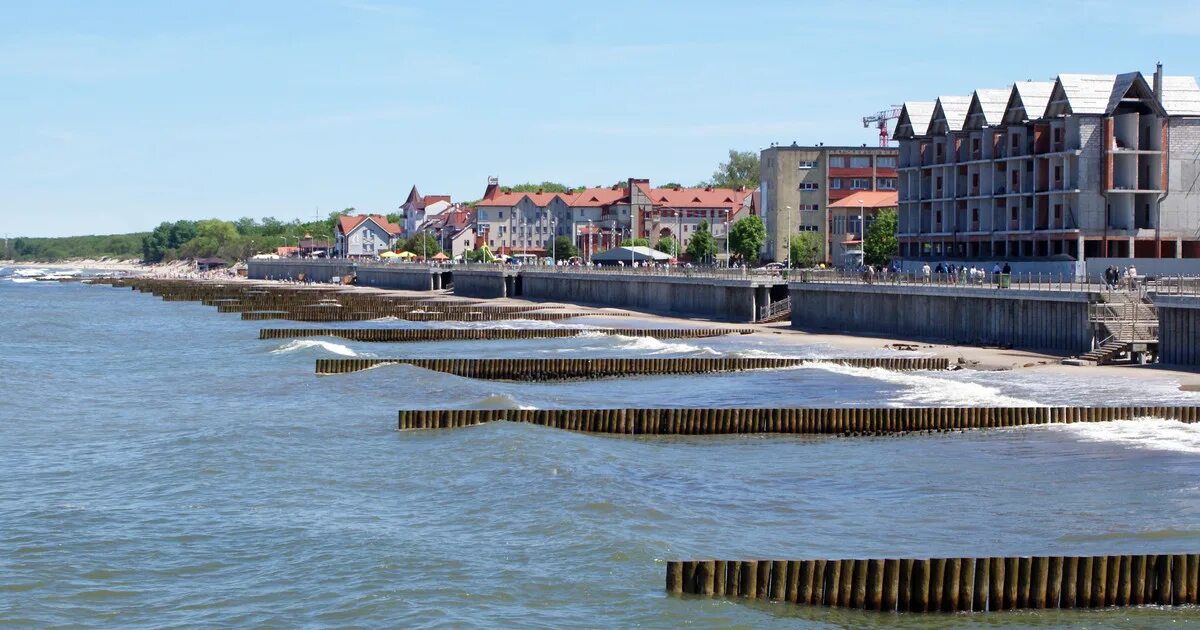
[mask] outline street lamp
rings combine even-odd
[[[588,224],[587,245],[587,259],[588,263],[591,263],[594,251],[593,240],[593,224],[591,219],[586,220]]]
[[[785,205],[785,209],[788,221],[787,223],[788,227],[785,245],[785,250],[787,259],[786,268],[790,273],[791,265],[791,228],[792,224],[791,209],[790,205]]]
[[[865,226],[864,201],[860,196],[859,200],[860,212],[860,229],[859,233],[860,249],[860,267],[865,265]]]

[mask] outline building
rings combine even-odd
[[[776,145],[762,151],[760,158],[762,207],[761,214],[767,231],[766,258],[779,261],[787,260],[788,236],[807,231],[817,233],[822,244],[821,256],[827,263],[841,264],[834,256],[834,240],[842,236],[834,234],[829,204],[861,191],[893,191],[897,185],[897,149],[884,147],[801,146],[794,143],[789,146]]]
[[[898,209],[898,191],[859,191],[829,204],[832,240],[831,258],[834,264],[843,267],[856,267],[862,264],[862,239],[880,212]]]
[[[1062,74],[1053,81],[1022,81],[1002,89],[980,89],[968,96],[944,96],[932,101],[904,103],[894,136],[900,144],[898,241],[904,259],[1080,262],[1090,258],[1200,258],[1200,89],[1192,76],[1162,77],[1161,66],[1149,82],[1140,72],[1111,75]]]
[[[457,260],[462,259],[466,252],[474,249],[476,238],[474,213],[471,208],[464,206],[455,206],[450,209],[439,213],[428,219],[418,226],[418,231],[430,234],[438,241],[442,250],[447,253],[450,258]]]
[[[381,215],[339,216],[335,231],[335,251],[338,258],[373,258],[390,249],[401,236],[402,228],[398,225],[388,222],[387,218]]]
[[[412,235],[426,219],[436,216],[452,207],[451,195],[428,195],[422,196],[414,184],[405,202],[399,207],[404,217],[404,235]]]
[[[708,221],[713,236],[723,243],[729,219],[756,212],[751,191],[717,188],[652,188],[648,179],[631,178],[622,184],[604,188],[583,188],[555,194],[541,190],[530,192],[515,192],[502,190],[496,178],[490,178],[482,199],[476,203],[476,232],[492,250],[498,253],[528,253],[546,255],[546,245],[552,236],[568,236],[584,254],[602,251],[628,238],[646,238],[653,244],[665,237],[679,238],[685,248],[701,222]]]

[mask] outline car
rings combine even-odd
[[[765,270],[781,270],[785,268],[784,263],[776,262],[772,262],[766,264],[759,268]]]

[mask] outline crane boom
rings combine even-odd
[[[879,130],[879,146],[884,147],[888,146],[889,136],[887,126],[889,120],[898,119],[902,109],[898,106],[892,106],[891,108],[863,117],[863,122],[864,128],[868,128],[874,122]]]

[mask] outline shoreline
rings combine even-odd
[[[1098,379],[1120,377],[1138,380],[1172,380],[1181,391],[1200,392],[1200,373],[1178,368],[1156,365],[1069,366],[1060,363],[1067,355],[1022,349],[963,345],[918,339],[906,339],[893,336],[856,335],[831,331],[810,332],[792,329],[786,321],[767,324],[735,324],[740,328],[748,328],[760,335],[779,335],[791,342],[828,345],[834,348],[859,351],[870,350],[909,351],[946,359],[960,368],[983,372],[1024,370],[1049,376],[1063,375],[1088,376]],[[149,265],[128,261],[103,261],[81,260],[46,264],[0,261],[0,266],[30,267],[52,269],[84,268],[126,272],[149,276],[206,282],[241,282],[295,286],[296,283],[283,280],[259,280],[242,277],[224,270],[204,273],[193,272],[187,262],[160,263]],[[554,301],[537,301],[518,298],[494,298],[486,301],[498,304],[560,306],[571,310],[625,313],[629,318],[677,326],[693,326],[700,324],[732,325],[728,322],[705,318]],[[423,296],[433,299],[476,301],[455,295],[445,290],[431,291],[409,291],[368,287],[346,286],[347,290]]]

